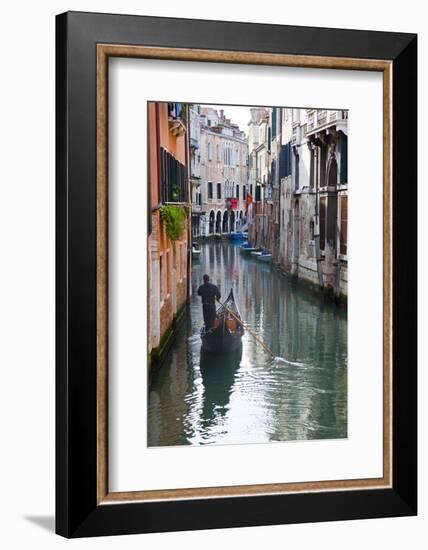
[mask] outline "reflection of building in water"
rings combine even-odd
[[[188,413],[190,409],[190,404],[186,398],[192,388],[192,370],[182,366],[187,365],[188,355],[185,324],[182,324],[177,335],[176,344],[169,356],[169,369],[160,369],[157,373],[151,386],[148,421],[148,442],[149,446],[158,444],[168,438],[170,433],[182,434],[182,420]],[[184,434],[169,444],[187,444]],[[175,406],[167,406],[171,403]]]

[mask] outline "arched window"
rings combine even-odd
[[[215,211],[211,210],[209,218],[209,234],[211,234],[214,232],[215,216],[214,212]]]
[[[210,141],[207,146],[207,156],[209,161],[213,160],[212,159],[212,149]]]
[[[217,183],[217,199],[221,199],[221,183]]]
[[[237,184],[236,187],[236,198],[239,199],[240,190],[239,188],[239,184]]]

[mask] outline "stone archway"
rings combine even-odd
[[[213,234],[214,232],[215,221],[215,217],[214,210],[212,210],[210,211],[209,220],[209,234]]]
[[[338,168],[336,159],[334,154],[331,155],[327,167],[327,182],[328,188],[327,209],[326,232],[326,237],[328,245],[335,251],[337,247],[337,186]]]
[[[226,209],[223,214],[222,232],[224,233],[228,233],[229,231],[228,223],[229,219],[228,211]]]
[[[235,230],[235,222],[236,216],[234,211],[232,210],[230,213],[230,232],[234,232]]]
[[[221,228],[222,220],[221,211],[218,211],[216,216],[215,233],[217,234],[221,234]]]

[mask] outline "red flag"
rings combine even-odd
[[[250,193],[247,193],[246,200],[246,214],[248,211],[248,209],[250,205],[251,203],[252,205],[253,199]]]

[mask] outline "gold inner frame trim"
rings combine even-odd
[[[112,503],[232,497],[274,494],[384,488],[392,486],[392,414],[393,410],[392,395],[392,62],[383,60],[368,60],[356,58],[345,58],[194,49],[98,44],[97,49],[97,297],[97,503],[104,506]],[[246,485],[232,486],[120,492],[109,492],[108,485],[108,61],[109,57],[119,57],[263,65],[310,68],[375,71],[383,72],[383,476],[378,478]]]

